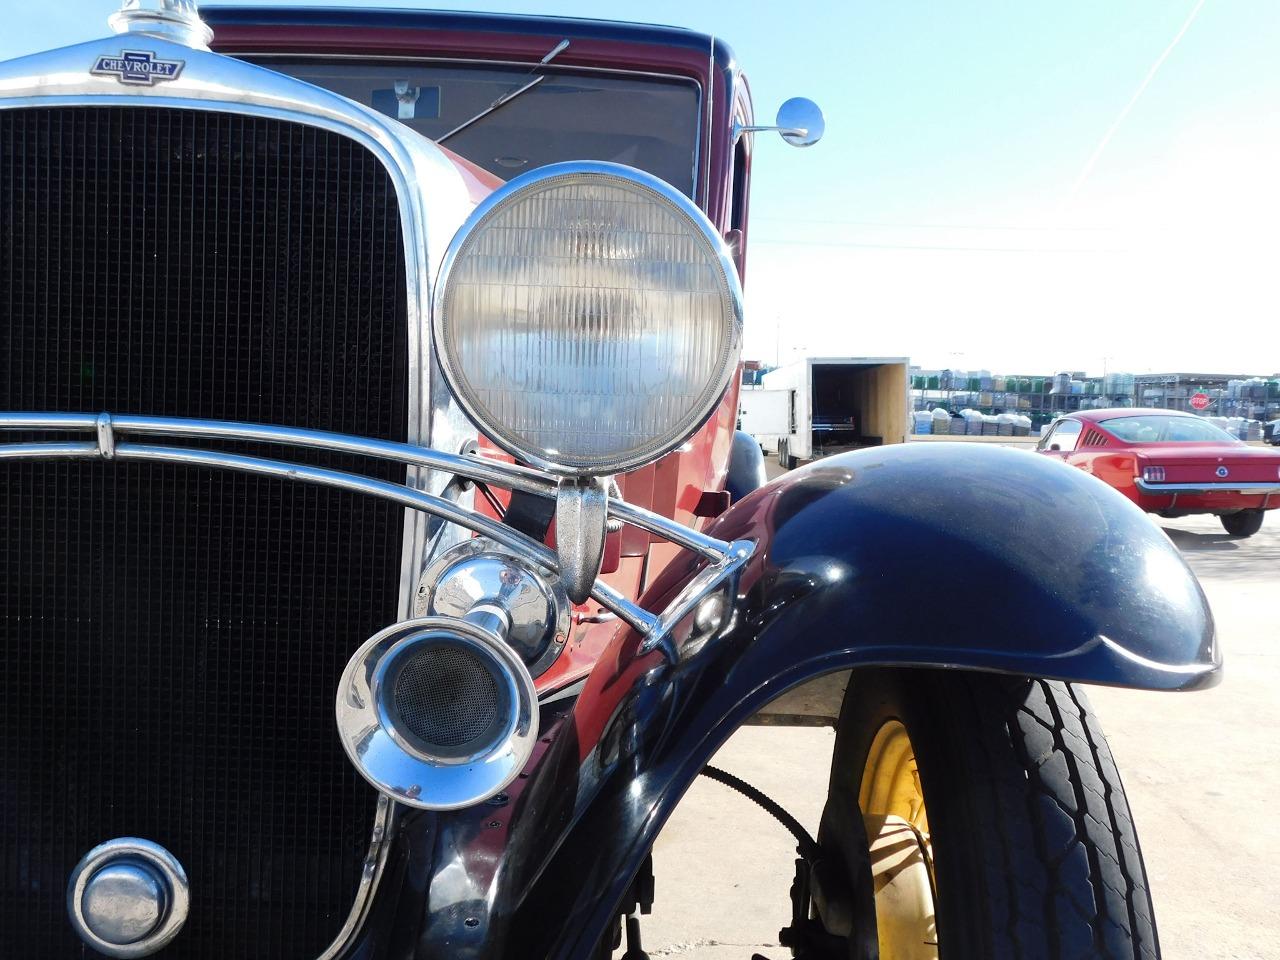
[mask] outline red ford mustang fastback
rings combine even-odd
[[[1089,472],[1129,497],[1143,509],[1170,518],[1202,513],[1217,514],[1228,534],[1247,538],[1260,530],[1265,510],[1280,507],[1280,453],[1250,446],[1194,414],[1166,410],[1123,408],[1074,413],[1058,420],[1038,444],[1038,450]]]

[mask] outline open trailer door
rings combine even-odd
[[[909,404],[909,358],[810,357],[766,374],[763,379],[765,391],[794,390],[793,417],[789,433],[780,440],[779,456],[786,466],[864,447],[905,442]]]

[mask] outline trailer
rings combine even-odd
[[[786,392],[789,406],[788,431],[777,439],[778,460],[789,469],[802,462],[862,447],[905,442],[909,407],[909,359],[904,357],[808,357],[766,373],[762,379],[763,392]]]
[[[791,390],[767,390],[760,386],[752,386],[743,384],[739,394],[738,429],[750,434],[766,453],[776,453],[779,441],[792,431],[791,414],[792,407]]]

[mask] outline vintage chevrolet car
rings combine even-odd
[[[1150,895],[1122,785],[1081,681],[1172,691],[1213,684],[1221,661],[1203,592],[1168,540],[1127,499],[1077,472],[1013,451],[906,446],[835,456],[763,486],[757,449],[733,432],[754,134],[772,128],[800,146],[821,136],[822,116],[807,100],[784,103],[776,128],[755,125],[744,75],[724,43],[686,30],[558,19],[292,7],[196,10],[193,0],[127,0],[106,38],[0,64],[0,867],[0,956],[426,960],[430,958],[606,958],[626,939],[631,960],[642,957],[639,916],[661,901],[649,851],[688,785],[703,772],[758,800],[797,836],[786,948],[802,958],[1153,958],[1158,952]],[[730,733],[763,711],[837,726],[829,794],[815,835],[749,785],[707,766]],[[921,602],[916,575],[924,559],[952,573]]]
[[[1075,413],[1058,419],[1036,445],[1039,452],[1078,467],[1114,487],[1144,510],[1168,518],[1202,514],[1216,514],[1229,535],[1246,538],[1260,531],[1266,510],[1280,508],[1280,454],[1251,446],[1194,414],[1160,409],[1118,408]]]

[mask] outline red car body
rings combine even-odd
[[[680,78],[695,82],[700,89],[699,152],[694,199],[731,246],[740,275],[745,272],[752,137],[736,137],[734,127],[754,123],[749,86],[730,49],[722,42],[683,29],[555,18],[401,10],[290,11],[280,6],[261,8],[208,8],[205,19],[215,28],[214,50],[262,63],[280,55],[373,59],[382,58],[471,63],[535,64],[562,38],[572,42],[555,63],[566,68]],[[728,503],[722,498],[738,406],[738,380],[736,376],[715,413],[684,446],[658,461],[616,478],[624,500],[694,527],[703,526]],[[602,571],[604,581],[627,596],[637,598],[680,553],[678,547],[636,528],[609,534]],[[537,679],[538,690],[557,689],[586,676],[617,629],[614,622],[595,623],[595,603],[578,606],[569,641],[553,667]],[[503,181],[463,157],[445,150],[470,187],[473,202],[478,202]],[[486,456],[512,459],[480,437]],[[480,511],[494,518],[498,514],[480,504]]]
[[[1168,517],[1210,513],[1225,518],[1243,513],[1254,514],[1280,507],[1280,453],[1251,445],[1232,437],[1194,414],[1168,410],[1121,408],[1074,413],[1058,420],[1038,444],[1039,453],[1059,458],[1111,485],[1146,511]]]

